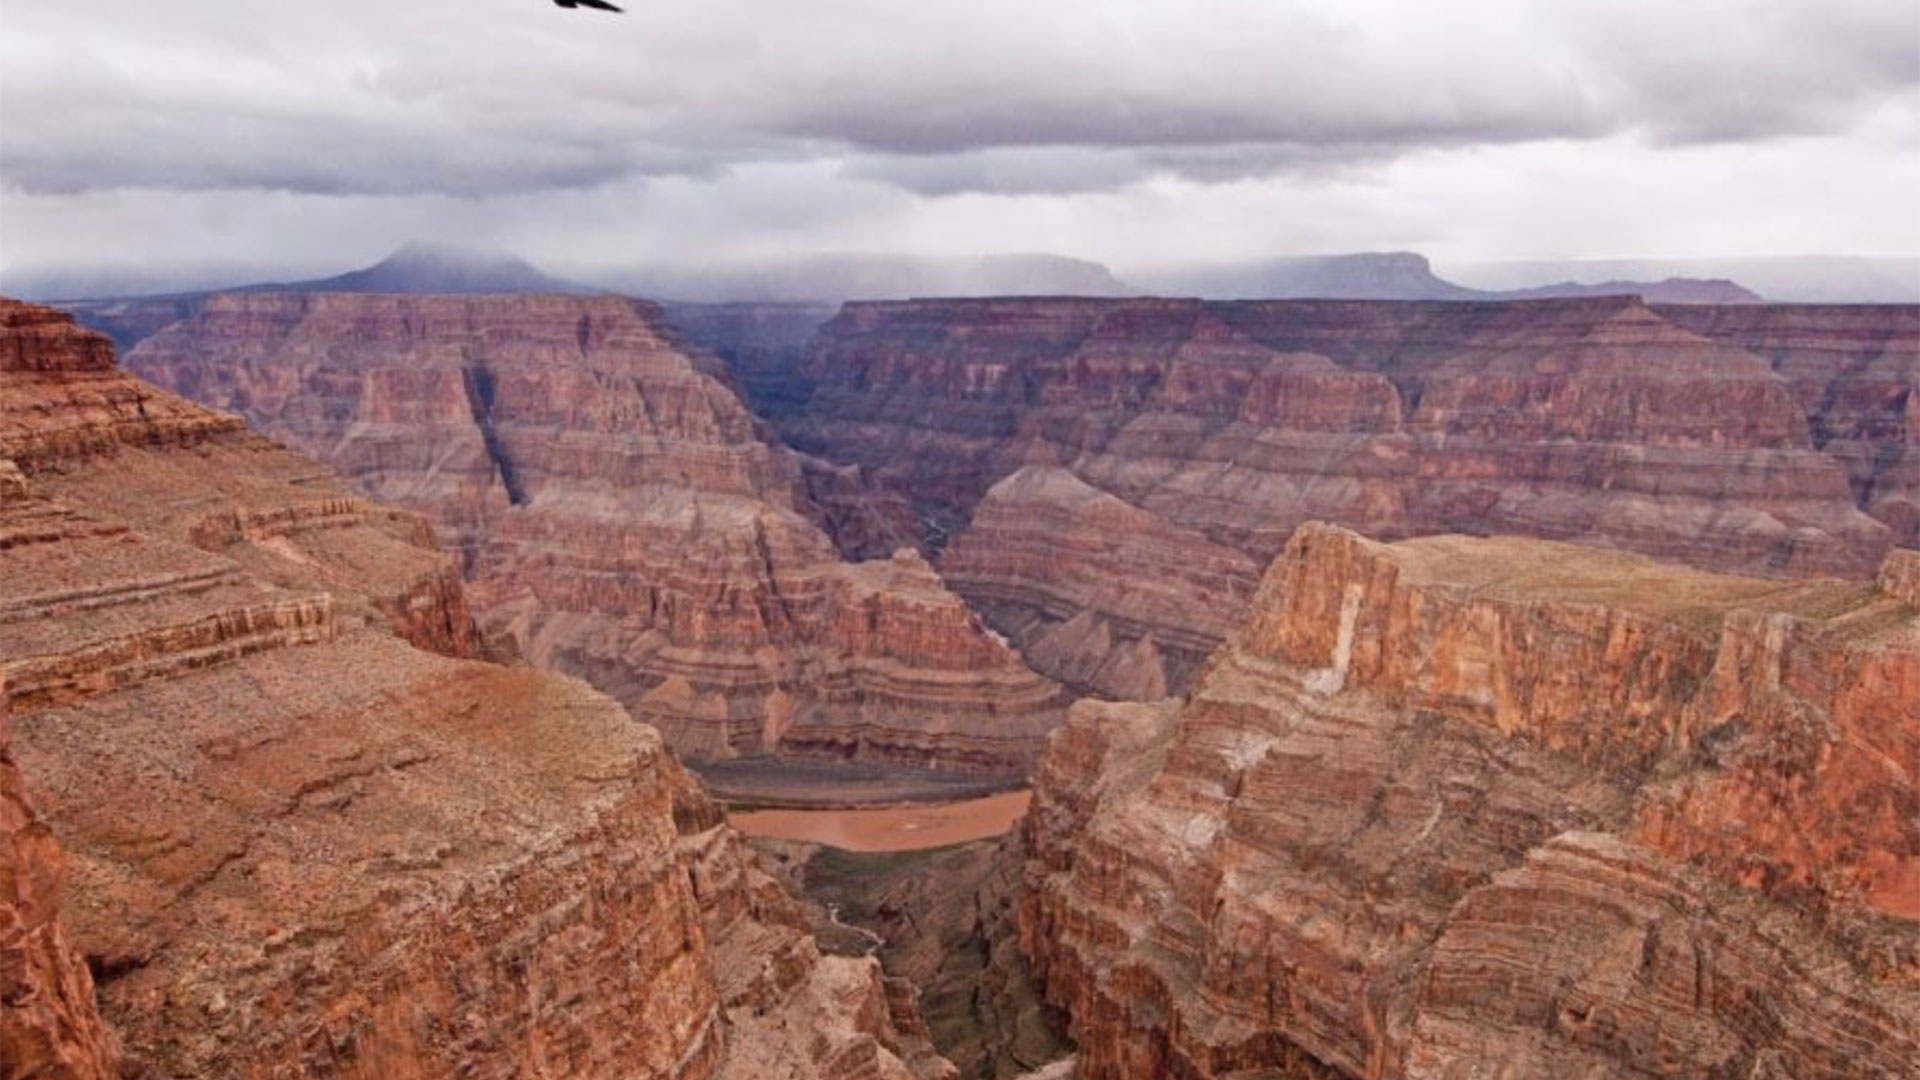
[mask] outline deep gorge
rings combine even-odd
[[[153,322],[115,370],[110,345],[46,310],[10,304],[0,375],[0,561],[14,772],[7,865],[71,866],[57,923],[45,887],[8,899],[32,933],[0,937],[0,976],[37,979],[20,1046],[81,1075],[138,1074],[756,1077],[778,1060],[826,1077],[1021,1076],[1075,1049],[1082,1078],[1906,1077],[1920,1056],[1920,484],[1920,311],[1910,307],[1650,306],[1630,297],[1500,303],[1003,300],[663,308],[615,297],[216,295]],[[932,798],[1032,784],[1034,809],[1005,839],[890,857],[739,838],[698,776],[746,805]],[[91,594],[74,592],[74,560],[114,569]]]

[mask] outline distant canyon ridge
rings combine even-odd
[[[1920,581],[1920,306],[1650,303],[1640,294],[1531,299],[1202,301],[1123,296],[661,305],[609,294],[384,293],[335,283],[80,307],[134,347],[118,369],[106,338],[32,304],[0,308],[0,835],[1,1052],[66,1074],[527,1075],[918,1080],[1054,1078],[1457,1080],[1483,1069],[1507,1076],[1909,1078],[1920,1044]],[[741,842],[717,802],[887,801],[1030,785],[1033,810],[1005,840],[877,863]],[[811,915],[789,886],[824,880],[859,892]]]
[[[414,293],[622,293],[669,302],[812,302],[1010,295],[1104,297],[1155,295],[1215,299],[1403,299],[1488,300],[1634,294],[1656,303],[1806,302],[1920,303],[1920,259],[1828,257],[1463,262],[1438,271],[1424,255],[1406,251],[1284,256],[1227,263],[1115,268],[1087,259],[1048,253],[936,256],[901,253],[831,253],[616,266],[571,266],[553,273],[509,252],[414,241],[372,266],[342,274],[317,276],[246,266],[124,270],[80,267],[0,271],[0,291],[54,301],[138,297],[183,300],[222,290],[359,291]]]
[[[1871,577],[1892,547],[1920,543],[1920,309],[1908,306],[1655,305],[1629,295],[1519,301],[1186,301],[1145,298],[938,300],[846,304],[657,305],[605,296],[462,297],[276,290],[222,294],[156,312],[136,305],[81,307],[82,316],[137,340],[128,367],[328,461],[370,494],[425,512],[460,558],[482,628],[538,664],[583,676],[656,725],[696,764],[754,760],[939,775],[958,784],[1018,781],[1076,693],[1145,700],[1183,692],[1246,609],[1261,571],[1304,521],[1332,521],[1387,540],[1440,533],[1531,536],[1632,550],[1708,568],[1774,577]]]

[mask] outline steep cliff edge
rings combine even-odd
[[[941,555],[940,570],[949,584],[1017,645],[1038,670],[1081,691],[1122,699],[1151,700],[1185,692],[1201,662],[1223,641],[1255,591],[1260,571],[1252,558],[1089,486],[1064,468],[1027,466],[994,486],[976,508],[971,527]]]
[[[1088,616],[1075,630],[1097,644],[1097,626],[1139,622],[1125,603],[1141,548],[1162,547],[1171,527],[1263,563],[1303,521],[1329,520],[1387,539],[1452,532],[1532,536],[1633,550],[1708,568],[1772,576],[1871,576],[1904,521],[1901,413],[1909,397],[1912,308],[1860,309],[1854,333],[1879,342],[1871,380],[1822,358],[1820,337],[1781,335],[1775,356],[1749,351],[1772,308],[1686,308],[1686,319],[1628,296],[1515,303],[1109,301],[1030,299],[851,304],[820,330],[804,370],[811,396],[770,415],[792,445],[915,501],[934,550],[946,534],[963,553],[942,569],[999,597],[1016,597],[1025,614],[1003,618],[1037,667],[1085,687],[1088,649],[1036,651],[1020,625]],[[1096,550],[1076,542],[1055,563],[1022,556],[1049,543],[1060,513],[995,488],[1028,467],[1063,471],[1136,509],[1134,542]],[[1188,588],[1183,607],[1237,618],[1243,610]],[[1217,639],[1218,629],[1189,622],[1195,639]]]
[[[1889,562],[1891,591],[1866,583],[1735,578],[1550,542],[1439,537],[1384,545],[1319,524],[1300,529],[1268,573],[1246,623],[1213,658],[1188,701],[1145,705],[1081,703],[1053,739],[1037,775],[1021,932],[1049,998],[1070,1012],[1082,1076],[1208,1078],[1242,1074],[1327,1077],[1616,1076],[1910,1077],[1920,1054],[1920,926],[1911,907],[1920,868],[1920,617],[1904,595],[1908,556]]]
[[[135,370],[201,401],[239,411],[257,426],[333,464],[369,494],[423,510],[462,553],[471,594],[484,625],[540,666],[582,676],[666,732],[673,746],[696,761],[767,755],[1020,776],[1061,711],[1061,692],[984,629],[917,556],[847,564],[818,526],[802,462],[770,443],[712,359],[682,346],[652,306],[612,297],[419,297],[284,294],[213,296],[194,316],[145,341],[128,360]]]
[[[1057,1013],[1041,1002],[1019,942],[1017,916],[1024,856],[1018,831],[1001,838],[915,852],[859,853],[808,843],[761,839],[753,842],[815,907],[816,919],[828,927],[821,936],[845,950],[876,956],[890,973],[914,985],[931,1039],[967,1080],[1009,1080],[1070,1053]]]
[[[101,1042],[81,1008],[90,967],[101,1015],[124,1047],[126,1075],[408,1077],[754,1077],[752,1047],[796,1025],[821,1033],[788,1055],[796,1076],[933,1080],[951,1073],[920,1037],[913,1001],[870,968],[821,961],[804,931],[787,930],[728,826],[651,730],[582,682],[457,656],[465,600],[421,517],[357,500],[332,473],[216,414],[114,371],[106,342],[47,310],[0,301],[0,674],[12,706],[12,739],[0,778],[0,978],[8,991],[0,1042],[11,1054],[18,1020],[28,1049],[81,1076]],[[62,957],[50,917],[58,876],[51,836],[66,850],[65,934],[87,969]],[[759,979],[771,941],[784,961],[777,978]],[[19,779],[45,824],[25,818]]]
[[[92,976],[59,922],[65,884],[65,858],[58,842],[27,801],[24,783],[12,754],[9,700],[4,675],[0,675],[0,1077],[42,1077],[51,1080],[105,1080],[118,1075],[118,1047],[96,1009]]]
[[[1862,305],[1769,305],[1749,307],[1658,307],[1661,316],[1713,340],[1724,341],[1766,358],[1789,384],[1808,417],[1814,445],[1844,463],[1861,507],[1889,526],[1901,546],[1920,547],[1920,310],[1910,306]]]

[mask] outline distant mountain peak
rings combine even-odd
[[[1649,303],[1751,304],[1765,302],[1760,295],[1731,280],[1720,278],[1713,279],[1669,277],[1663,280],[1648,282],[1624,280],[1611,280],[1595,283],[1568,281],[1528,288],[1507,290],[1499,294],[1502,298],[1515,299],[1553,298],[1623,294],[1636,294]]]
[[[596,291],[586,286],[549,275],[510,251],[433,241],[411,240],[374,265],[330,278],[292,283],[272,288],[289,290],[426,294],[437,293],[460,294],[581,293]]]
[[[466,245],[440,241],[413,239],[402,244],[375,266],[394,264],[467,266],[509,266],[534,271],[532,265],[516,254],[505,249]]]

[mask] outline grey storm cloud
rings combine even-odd
[[[55,7],[5,0],[9,32],[0,44],[0,182],[31,194],[131,188],[475,197],[586,188],[642,177],[712,177],[743,165],[838,160],[847,176],[924,195],[1104,192],[1156,174],[1211,181],[1366,163],[1425,148],[1632,136],[1665,143],[1761,139],[1844,128],[1887,95],[1920,88],[1920,44],[1910,0],[1543,0],[1462,4],[1249,0],[974,0],[652,0],[624,18],[582,17],[537,0],[338,0],[324,5],[251,7],[243,20],[226,1],[74,0]]]

